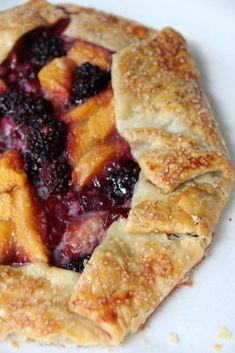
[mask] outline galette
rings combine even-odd
[[[189,273],[205,256],[220,215],[230,195],[233,179],[233,172],[228,152],[202,87],[198,73],[184,38],[171,27],[158,31],[132,21],[85,7],[63,4],[53,5],[42,0],[35,0],[0,13],[0,338],[4,340],[12,336],[44,343],[78,346],[99,345],[119,345],[128,333],[137,331],[165,298],[188,278]]]

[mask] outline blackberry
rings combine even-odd
[[[78,213],[90,212],[94,210],[107,211],[113,210],[114,208],[122,206],[128,207],[128,203],[132,196],[134,187],[138,179],[140,169],[137,163],[129,156],[120,156],[117,160],[113,161],[103,172],[92,180],[91,183],[84,187],[80,192],[78,201],[76,207]]]
[[[35,123],[39,124],[41,122],[45,122],[49,119],[51,119],[52,112],[52,108],[49,102],[45,99],[41,97],[31,98],[27,97],[24,91],[19,89],[11,88],[4,95],[0,96],[0,115],[5,115],[13,118],[16,123],[22,123],[27,125],[31,125]]]
[[[10,148],[13,147],[19,150],[23,156],[25,169],[32,183],[37,187],[44,187],[44,194],[57,193],[64,191],[68,187],[71,176],[70,166],[63,160],[61,161],[65,147],[67,134],[65,123],[57,120],[53,118],[53,109],[49,102],[42,97],[29,98],[20,90],[11,89],[7,93],[0,97],[0,114],[8,116],[14,126],[14,131],[7,139],[6,143]],[[60,160],[56,160],[53,158],[59,158]]]
[[[46,124],[48,120],[51,120],[52,111],[52,107],[49,102],[45,99],[41,97],[36,97],[38,98],[29,98],[24,100],[16,113],[13,120],[24,123],[27,125],[32,125],[36,124],[37,126],[41,125]]]
[[[105,181],[107,193],[110,197],[117,198],[121,197],[122,198],[128,198],[132,196],[133,188],[138,179],[139,173],[139,167],[134,160],[130,159],[125,159],[118,163],[113,163],[107,170],[106,181]]]
[[[80,66],[74,69],[74,73],[72,91],[72,104],[80,104],[101,91],[109,84],[111,78],[110,73],[101,70],[98,66],[90,64],[88,61]]]
[[[29,46],[29,54],[33,62],[41,66],[45,65],[47,63],[54,58],[59,57],[66,55],[66,52],[63,47],[63,41],[61,37],[56,35],[50,35],[47,30],[43,30],[41,33],[35,32],[31,33],[31,38],[27,38],[31,42]]]
[[[23,154],[24,168],[30,180],[33,184],[34,186],[39,187],[40,185],[40,175],[41,167],[42,167],[41,163],[34,159],[32,155],[31,154],[26,152],[26,153]]]
[[[23,129],[27,142],[27,147],[34,160],[41,160],[57,156],[59,156],[65,147],[66,139],[66,131],[64,122],[60,122],[53,118],[53,108],[47,100],[41,97],[31,98],[27,97],[23,91],[12,89],[0,97],[0,115],[4,116],[5,115],[13,118],[17,128]]]
[[[52,159],[54,160],[49,160],[45,163],[43,165],[40,171],[40,181],[42,188],[42,192],[45,194],[42,196],[47,197],[51,194],[62,193],[68,190],[71,178],[71,169],[69,165],[66,160]]]
[[[0,115],[2,116],[6,115],[7,116],[15,116],[20,107],[24,101],[25,101],[26,97],[25,93],[21,90],[19,90],[12,88],[2,95],[0,97]]]
[[[50,158],[59,156],[63,151],[65,147],[66,139],[66,132],[65,123],[51,118],[50,120],[49,118],[41,123],[40,119],[35,121],[32,125],[29,125],[28,148],[35,160],[39,160],[42,161]]]
[[[37,187],[39,194],[43,199],[47,199],[50,195],[54,194],[58,194],[65,193],[70,185],[71,179],[71,168],[65,159],[61,157],[58,159],[51,159],[43,162],[35,160],[34,156],[32,156],[28,153],[24,153],[24,167],[26,171],[29,178],[33,184],[33,185]]]

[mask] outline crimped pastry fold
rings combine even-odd
[[[114,94],[115,123],[118,131],[130,145],[132,153],[140,165],[141,171],[134,193],[128,218],[115,221],[109,229],[105,238],[95,250],[81,275],[68,271],[54,268],[47,264],[48,258],[40,237],[40,231],[32,220],[31,235],[38,248],[34,251],[33,243],[28,242],[28,256],[31,263],[17,268],[0,265],[0,338],[5,339],[13,333],[23,339],[32,339],[38,342],[77,346],[100,345],[118,345],[128,333],[137,331],[155,309],[204,257],[220,215],[230,195],[233,179],[233,173],[227,150],[200,82],[199,74],[188,50],[186,42],[180,34],[169,27],[159,32],[128,20],[91,9],[70,5],[55,6],[41,0],[35,0],[0,14],[0,64],[5,59],[21,36],[35,28],[52,24],[61,18],[69,18],[69,23],[64,34],[72,38],[79,38],[114,51],[112,66],[112,87]],[[27,177],[22,167],[10,162],[17,159],[13,151],[8,151],[0,161],[0,169],[6,177],[0,179],[0,259],[4,259],[5,249],[9,244],[9,238],[17,224],[24,238],[18,219],[34,218],[36,213],[29,195]],[[20,201],[18,196],[25,192],[28,199],[28,208],[23,209],[15,222],[13,211]]]
[[[133,153],[140,165],[142,174],[135,188],[130,212],[127,221],[114,223],[109,230],[105,240],[96,250],[80,278],[70,301],[70,309],[91,319],[110,334],[115,343],[119,343],[128,331],[136,331],[157,306],[204,256],[220,214],[228,199],[231,190],[233,173],[225,145],[220,135],[210,107],[202,90],[197,71],[194,66],[184,39],[174,30],[167,28],[162,31],[153,39],[142,44],[133,45],[113,55],[112,82],[114,91],[116,124],[120,133],[129,142]]]

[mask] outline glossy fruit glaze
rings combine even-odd
[[[71,175],[72,169],[68,161],[66,149],[67,137],[67,125],[58,119],[70,106],[83,104],[86,100],[100,92],[110,84],[111,77],[109,72],[104,72],[97,66],[87,62],[74,69],[69,103],[62,108],[54,107],[52,103],[47,100],[45,93],[40,86],[37,75],[41,68],[54,58],[66,55],[73,42],[62,34],[68,23],[68,20],[61,20],[54,26],[47,28],[39,28],[28,33],[19,40],[8,57],[0,67],[0,78],[3,88],[0,92],[0,149],[1,153],[10,148],[16,148],[21,154],[26,172],[37,196],[41,209],[41,217],[39,221],[45,223],[45,231],[44,240],[51,253],[51,263],[56,266],[82,272],[84,260],[88,260],[94,249],[103,239],[109,226],[120,217],[127,217],[134,186],[139,176],[139,167],[132,157],[128,146],[115,129],[107,139],[123,147],[115,157],[107,161],[105,165],[91,181],[79,190],[73,185]],[[17,264],[17,256],[13,253],[10,258]],[[8,259],[8,263],[14,262]]]

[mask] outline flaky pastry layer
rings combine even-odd
[[[29,338],[41,343],[55,343],[61,345],[68,345],[72,346],[83,345],[107,345],[109,341],[108,335],[97,327],[92,322],[69,311],[68,302],[80,275],[74,272],[51,267],[45,264],[34,263],[17,268],[13,268],[9,266],[0,266],[0,339],[4,339],[12,334],[16,335],[21,339],[27,339]]]
[[[137,331],[155,309],[184,278],[188,273],[204,256],[221,213],[230,195],[233,173],[227,150],[201,85],[199,75],[183,37],[177,32],[169,28],[159,32],[125,19],[98,11],[72,5],[55,6],[41,0],[35,0],[0,14],[0,63],[5,59],[21,36],[36,27],[49,25],[61,18],[70,17],[70,22],[64,34],[74,38],[80,38],[117,52],[113,57],[112,70],[112,82],[116,125],[119,132],[129,143],[133,154],[141,168],[141,175],[136,185],[128,218],[114,222],[103,241],[94,251],[81,276],[73,272],[54,268],[47,265],[47,255],[33,223],[28,236],[38,243],[38,257],[28,250],[31,263],[18,268],[0,265],[0,338],[4,339],[13,334],[42,343],[50,343],[66,345],[110,345],[119,344],[129,332]],[[19,200],[18,196],[27,184],[26,175],[16,166],[12,166],[10,180],[0,179],[0,212],[1,216],[0,229],[0,259],[5,258],[4,249],[8,246],[9,236],[16,224],[20,227],[19,216],[16,223],[12,222],[12,209]],[[30,209],[23,210],[20,216],[30,215]],[[0,167],[4,168],[5,159]]]

